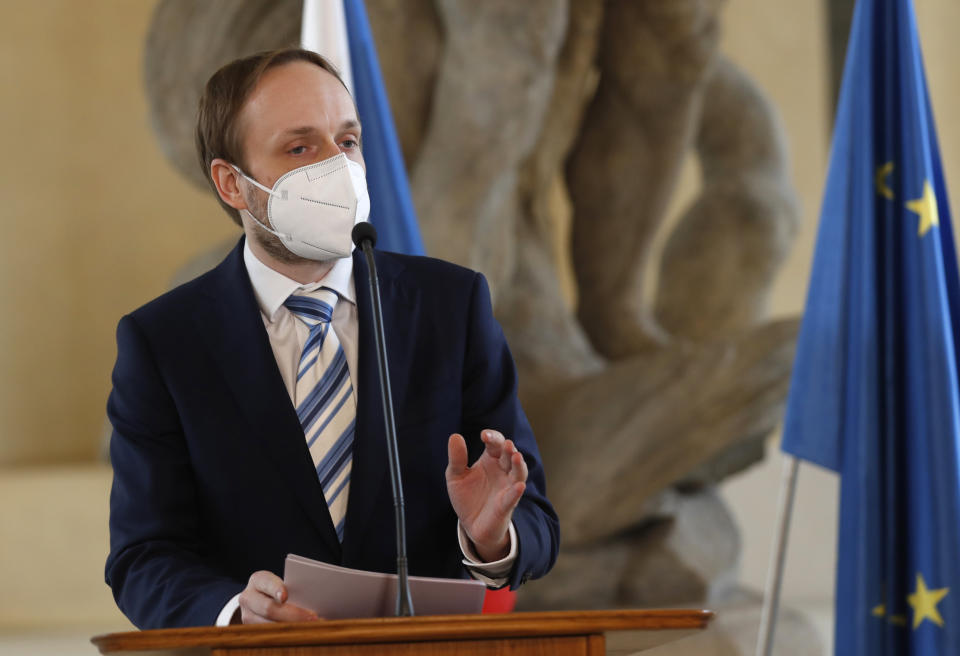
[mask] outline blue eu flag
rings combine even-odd
[[[344,8],[355,97],[363,132],[363,147],[367,169],[367,180],[371,203],[370,221],[378,231],[378,249],[417,255],[425,253],[417,222],[401,152],[393,121],[363,0],[344,0]]]
[[[838,472],[842,476],[836,597],[836,655],[960,654],[960,398],[957,347],[960,342],[958,273],[947,198],[911,0],[858,0],[851,33],[805,314],[802,322],[784,429],[783,450]]]

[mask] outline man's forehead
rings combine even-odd
[[[281,130],[300,130],[315,128],[335,129],[358,123],[355,106],[351,97],[341,82],[330,72],[310,62],[297,61],[280,65],[266,71],[251,92],[240,113],[241,124],[246,128],[257,129],[250,121],[254,121],[269,132],[274,133]]]

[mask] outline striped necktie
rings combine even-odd
[[[307,295],[291,295],[283,304],[310,329],[302,351],[298,368],[294,402],[338,537],[342,541],[351,469],[356,413],[356,405],[345,353],[331,325],[333,310],[338,298],[337,293],[324,287]]]

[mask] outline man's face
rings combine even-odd
[[[353,101],[341,82],[328,72],[310,62],[295,61],[267,70],[251,93],[238,117],[238,130],[246,162],[246,173],[265,186],[272,187],[278,178],[291,170],[329,158],[341,153],[366,168],[360,149],[360,126]],[[240,183],[249,209],[260,220],[266,223],[266,193],[245,182]],[[286,261],[299,258],[286,250],[276,238],[265,231],[256,229],[258,239],[272,255]]]

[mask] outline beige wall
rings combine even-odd
[[[0,79],[5,97],[0,106],[0,139],[4,155],[0,162],[0,196],[4,203],[0,241],[0,371],[0,464],[91,459],[97,452],[115,349],[114,332],[119,316],[163,291],[175,268],[204,244],[211,244],[232,232],[232,225],[207,194],[191,189],[168,167],[151,135],[141,81],[142,46],[154,2],[116,0],[31,0],[6,13],[0,27]]]

